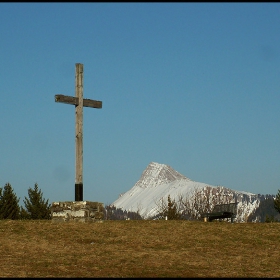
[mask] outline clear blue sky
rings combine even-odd
[[[75,170],[75,106],[55,102],[54,98],[56,94],[75,96],[75,63],[84,63],[84,98],[103,101],[103,109],[84,108],[84,200],[103,202],[106,206],[116,200],[120,194],[131,189],[151,161],[169,165],[179,172],[195,181],[261,194],[276,194],[280,185],[280,3],[65,3],[0,3],[0,53],[1,135],[0,186],[10,183],[21,201],[28,195],[27,190],[37,182],[44,195],[50,202],[74,200]]]

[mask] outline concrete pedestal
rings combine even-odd
[[[72,222],[70,221],[79,222],[87,222],[98,221],[103,220],[104,216],[104,207],[103,203],[86,201],[68,201],[64,202],[53,202],[51,206],[51,217],[52,221],[63,222]]]

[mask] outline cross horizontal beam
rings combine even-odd
[[[70,104],[78,106],[79,105],[79,101],[78,97],[67,96],[63,95],[55,95],[55,102],[66,103],[66,104]],[[89,99],[83,99],[83,107],[101,108],[102,108],[102,101],[98,101]]]

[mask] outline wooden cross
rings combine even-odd
[[[58,102],[75,105],[76,117],[76,164],[75,187],[75,201],[83,201],[83,107],[102,108],[102,101],[99,101],[87,99],[83,99],[83,64],[76,63],[76,71],[75,82],[76,84],[75,89],[76,93],[76,97],[61,95],[55,95],[55,102]]]

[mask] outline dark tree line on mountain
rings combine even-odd
[[[21,219],[33,219],[31,220],[40,219],[50,219],[51,217],[50,204],[48,204],[48,200],[44,200],[42,191],[38,188],[38,184],[35,183],[34,189],[30,188],[28,190],[28,197],[25,197],[23,202],[25,207],[19,206],[19,199],[15,193],[10,183],[6,183],[4,188],[0,188],[0,219],[10,219],[14,220]]]
[[[142,220],[141,214],[140,216],[138,212],[136,212],[123,210],[114,206],[107,205],[104,209],[104,219],[107,220]]]
[[[248,222],[256,221],[261,222],[280,222],[280,190],[279,190],[277,195],[276,196],[270,195],[259,195],[260,203],[259,207],[255,210],[255,212],[251,214],[248,218]]]
[[[280,189],[279,189],[277,194],[276,195],[274,202],[274,207],[279,214],[280,212]]]

